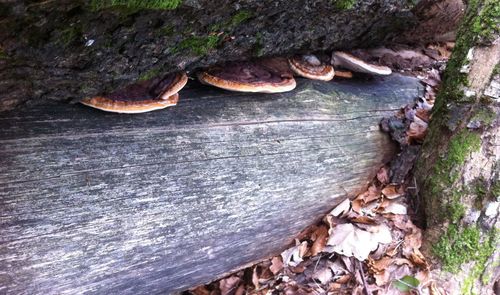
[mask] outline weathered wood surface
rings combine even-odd
[[[179,106],[167,110],[138,115],[120,115],[105,113],[78,105],[54,104],[0,114],[0,294],[165,294],[213,279],[225,272],[282,250],[298,232],[328,210],[345,194],[360,189],[393,150],[388,137],[379,131],[378,120],[414,99],[420,90],[416,79],[394,75],[386,78],[369,81],[324,82],[300,81],[297,89],[290,93],[269,95],[232,93],[202,86],[182,91]]]

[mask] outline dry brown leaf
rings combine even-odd
[[[389,243],[393,240],[389,229],[385,224],[371,226],[369,231],[361,229],[351,224],[340,224],[329,230],[330,236],[327,243],[328,247],[325,247],[325,251],[333,252],[350,257],[353,256],[361,261],[365,260],[371,252],[377,248],[379,243]]]
[[[256,289],[260,289],[259,277],[258,270],[258,266],[255,266],[252,273],[252,282],[255,288]]]
[[[389,174],[389,169],[387,166],[383,166],[377,173],[377,178],[380,183],[385,185],[389,183],[390,179]]]
[[[429,266],[425,258],[419,249],[415,249],[413,253],[411,253],[409,259],[416,265],[424,269],[429,269]]]
[[[410,125],[409,129],[407,130],[407,134],[410,140],[418,141],[422,141],[427,133],[427,126],[425,126],[412,122]]]
[[[438,288],[435,282],[432,282],[430,286],[429,287],[429,291],[430,295],[444,295],[448,294],[441,288]]]
[[[369,203],[380,198],[380,190],[375,185],[371,185],[366,191],[357,196],[358,197],[354,200],[360,200],[363,202],[360,204],[364,204]]]
[[[271,265],[269,268],[270,271],[275,275],[279,273],[283,268],[284,266],[281,257],[275,256],[277,257],[273,257],[271,261]]]
[[[245,293],[245,289],[244,285],[240,285],[237,290],[236,289],[235,295],[244,295]]]
[[[416,116],[422,120],[427,123],[430,121],[430,112],[426,110],[422,109],[416,109]]]
[[[390,202],[387,206],[383,207],[381,207],[380,213],[385,214],[405,215],[407,214],[407,209],[406,205],[401,204],[397,202]]]
[[[283,260],[283,265],[286,266],[296,267],[297,266],[303,261],[304,256],[307,251],[307,242],[305,241],[295,246],[280,253]]]
[[[324,285],[331,281],[333,277],[333,274],[330,268],[326,266],[316,270],[312,275],[311,278],[318,281],[323,285]]]
[[[328,239],[328,230],[326,226],[322,225],[322,226],[318,227],[314,233],[313,234],[314,240],[313,238],[314,243],[311,247],[310,252],[311,256],[315,256],[319,253],[322,252],[325,246]]]
[[[210,295],[211,293],[207,288],[206,286],[199,286],[192,290],[190,290],[190,294],[191,293],[195,295]]]
[[[420,285],[425,287],[425,286],[429,285],[431,278],[431,274],[429,270],[422,270],[424,271],[419,271],[414,277],[420,281]]]
[[[356,198],[356,199],[351,202],[352,208],[353,211],[359,214],[361,214],[361,210],[364,204],[364,201],[361,199]]]
[[[400,197],[404,195],[404,190],[401,188],[394,185],[389,185],[385,187],[384,187],[381,192],[386,198],[390,199],[394,199]]]
[[[335,207],[330,213],[330,215],[337,217],[343,217],[344,215],[348,213],[351,208],[351,201],[348,199],[346,199]]]
[[[349,282],[352,278],[352,276],[348,274],[344,274],[346,275],[343,275],[336,279],[335,282],[341,284],[345,284]]]
[[[221,294],[222,295],[226,295],[233,294],[235,293],[231,293],[236,290],[241,280],[238,276],[233,276],[219,280],[219,287]]]
[[[403,255],[408,258],[410,258],[413,253],[417,250],[420,249],[422,242],[422,234],[421,230],[415,227],[416,228],[411,228],[412,231],[404,237],[403,250]],[[413,225],[412,222],[411,225]]]

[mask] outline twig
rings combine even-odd
[[[365,275],[362,266],[361,262],[360,261],[356,259],[361,276],[364,288],[365,294],[366,295],[372,295],[371,291],[368,290]]]

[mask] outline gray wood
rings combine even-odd
[[[416,98],[420,88],[416,79],[394,75],[387,78],[368,81],[322,82],[300,80],[297,90],[289,93],[268,95],[232,93],[203,86],[183,90],[177,107],[140,115],[120,115],[107,113],[77,105],[56,104],[39,106],[0,114],[0,271],[0,293],[5,294],[165,294],[208,281],[228,271],[282,250],[298,232],[328,210],[345,195],[360,189],[394,150],[387,136],[378,131],[378,120]]]

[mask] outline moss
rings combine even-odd
[[[119,7],[124,7],[131,10],[136,11],[144,9],[169,10],[175,9],[182,4],[182,0],[92,0],[90,5],[93,10],[99,10],[108,8]]]
[[[500,181],[496,180],[492,185],[490,189],[490,191],[493,197],[497,198],[500,197]]]
[[[82,34],[81,30],[78,26],[74,25],[71,25],[67,27],[60,31],[59,40],[58,38],[57,43],[62,45],[66,47],[70,45],[74,42],[82,38]]]
[[[464,263],[474,260],[475,256],[481,247],[480,240],[480,231],[476,226],[466,227],[461,230],[455,224],[451,224],[448,228],[446,233],[440,237],[437,243],[433,246],[432,250],[433,254],[440,258],[443,264],[443,269],[453,273],[458,273],[460,270],[460,266]]]
[[[475,112],[470,121],[478,121],[482,123],[484,125],[491,125],[494,121],[496,117],[496,112],[487,107],[481,107]]]
[[[161,71],[159,70],[161,69],[155,68],[157,69],[152,69],[143,74],[139,77],[139,81],[142,81],[149,80],[159,75]]]
[[[208,28],[212,32],[228,31],[235,28],[249,19],[253,16],[252,12],[245,10],[240,10],[232,16],[227,21],[213,24]]]
[[[448,148],[447,154],[440,158],[436,163],[433,169],[433,177],[429,179],[429,188],[434,198],[429,201],[428,208],[440,208],[441,216],[442,220],[448,219],[456,223],[462,217],[465,212],[465,208],[462,204],[461,196],[464,193],[458,188],[453,189],[455,183],[460,173],[460,169],[465,162],[470,153],[479,149],[481,145],[481,140],[479,135],[467,130],[462,130],[451,138]],[[448,202],[437,199],[439,195],[442,198],[447,198]]]
[[[186,49],[199,56],[204,55],[210,50],[216,48],[220,41],[219,36],[215,35],[211,35],[207,36],[193,36],[183,40],[177,46],[174,51],[185,50]]]
[[[468,2],[468,10],[460,28],[456,35],[457,39],[453,52],[452,57],[447,64],[446,70],[444,75],[443,84],[447,86],[438,94],[435,110],[437,112],[446,102],[473,102],[476,97],[468,97],[464,95],[463,88],[468,85],[467,75],[459,70],[470,62],[467,57],[469,49],[477,45],[485,42],[485,39],[490,38],[494,33],[498,33],[500,14],[500,3],[496,0],[488,0],[484,1],[478,0],[472,0]],[[478,12],[482,5],[481,14],[476,13]]]
[[[458,191],[454,191],[452,195],[452,198],[447,205],[447,207],[445,211],[444,211],[447,216],[451,222],[456,223],[465,215],[466,210],[464,205],[462,204],[461,199],[462,192]]]
[[[262,56],[263,52],[263,47],[262,34],[259,32],[258,32],[255,37],[255,42],[253,46],[252,53],[253,51],[253,56],[258,57]]]
[[[8,56],[3,49],[3,48],[0,47],[0,60],[3,59],[8,59]]]
[[[357,1],[358,0],[333,0],[332,3],[335,8],[339,10],[346,10],[351,9],[356,5]]]
[[[484,7],[480,15],[476,17],[472,25],[472,30],[477,36],[479,42],[484,43],[488,43],[492,42],[492,38],[494,35],[498,35],[500,26],[500,3],[496,0],[492,0],[488,1],[484,1]],[[477,2],[479,0],[474,0]]]
[[[175,32],[175,27],[172,25],[167,25],[158,29],[158,31],[157,31],[159,35],[168,36],[172,36]]]
[[[485,238],[483,243],[479,242],[474,246],[465,254],[471,259],[467,261],[475,261],[474,265],[470,271],[462,286],[461,293],[469,295],[475,294],[473,291],[474,284],[482,275],[483,279],[480,281],[484,284],[490,283],[484,279],[489,275],[485,273],[487,263],[489,259],[493,254],[495,252],[498,241],[499,234],[497,229],[492,229]],[[470,251],[475,251],[473,253]]]
[[[232,17],[229,23],[229,24],[231,27],[235,27],[241,24],[253,16],[253,14],[249,11],[245,10],[241,10],[232,16]]]

